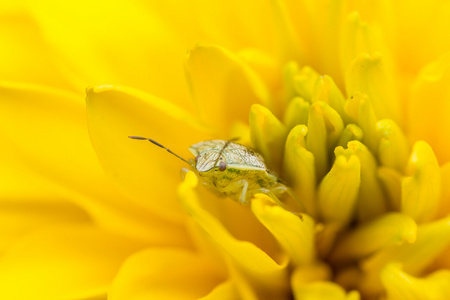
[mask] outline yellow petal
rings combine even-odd
[[[380,167],[378,170],[378,177],[384,188],[386,192],[387,198],[387,206],[392,210],[400,211],[401,206],[401,196],[402,198],[401,191],[401,186],[403,178],[403,175],[397,171],[386,167]]]
[[[15,149],[10,147],[6,147],[6,142],[3,147],[0,147],[0,178],[2,178],[2,184],[0,184],[0,203],[3,201],[9,201],[12,199],[36,199],[37,201],[41,199],[52,199],[56,201],[56,199],[61,199],[61,202],[65,202],[68,197],[61,195],[66,195],[63,186],[52,180],[36,172],[30,164],[23,160],[23,156]]]
[[[192,252],[174,248],[146,249],[135,254],[125,261],[115,278],[107,299],[116,300],[167,299],[197,299],[208,294],[216,285],[223,281],[224,277],[220,270],[216,270],[211,262]]]
[[[329,45],[338,45],[339,30],[341,19],[342,1],[324,1],[322,2],[289,0],[285,2],[287,7],[288,15],[297,33],[304,52],[305,61],[316,69],[330,75],[334,78],[339,78],[340,73],[338,61],[338,52],[336,48]]]
[[[318,223],[316,228],[317,232],[316,237],[317,243],[318,257],[325,258],[329,257],[331,251],[335,244],[336,240],[340,235],[343,229],[342,223],[330,223],[326,224],[322,223]]]
[[[231,128],[230,129],[230,139],[233,139],[238,138],[238,143],[244,145],[248,147],[252,146],[250,134],[250,127],[248,123],[246,121],[245,123],[240,121],[233,123]]]
[[[441,197],[441,176],[438,163],[433,151],[429,145],[423,141],[419,141],[414,146],[406,170],[406,176],[402,181],[402,204],[401,211],[412,217],[418,222],[428,221],[434,218],[438,209]]]
[[[311,101],[314,89],[315,84],[318,78],[319,78],[319,74],[314,70],[310,67],[306,66],[299,70],[295,73],[293,73],[293,84],[298,96],[303,98],[308,101]]]
[[[450,245],[450,216],[443,219],[429,223],[419,225],[417,230],[416,241],[412,244],[405,244],[398,246],[392,246],[380,251],[362,263],[362,269],[366,272],[366,276],[362,281],[361,287],[365,292],[376,293],[383,289],[379,280],[379,272],[386,264],[392,261],[397,261],[402,263],[405,272],[415,276],[420,274]]]
[[[251,108],[249,119],[251,140],[255,148],[264,158],[268,167],[276,171],[279,171],[281,166],[285,140],[287,135],[287,131],[284,125],[266,108],[255,103]]]
[[[295,266],[301,266],[313,263],[316,258],[315,251],[314,237],[315,235],[314,222],[312,218],[306,214],[302,214],[303,220],[297,216],[279,206],[273,206],[269,203],[273,202],[267,195],[261,194],[257,194],[256,198],[252,199],[251,208],[253,212],[261,223],[272,233]]]
[[[341,264],[351,260],[357,260],[369,255],[384,247],[388,247],[392,245],[400,245],[406,242],[411,243],[415,242],[417,227],[413,219],[405,215],[398,213],[390,213],[382,215],[378,218],[364,224],[352,231],[339,240],[337,245],[332,254],[331,259],[337,263]]]
[[[238,299],[239,297],[235,285],[233,281],[229,280],[222,283],[216,286],[207,296],[198,299],[201,300],[219,300]]]
[[[348,143],[348,148],[353,150],[361,163],[361,180],[357,203],[357,213],[359,221],[366,221],[382,214],[385,213],[386,209],[385,196],[382,187],[377,178],[377,162],[376,160],[366,146],[358,141],[352,141]]]
[[[54,47],[40,29],[38,22],[22,9],[13,9],[9,12],[2,12],[0,27],[0,43],[6,46],[0,48],[0,55],[3,59],[3,63],[0,73],[0,79],[9,81],[44,85],[66,89],[76,92],[82,97],[83,87],[78,86],[76,80],[69,74],[67,65],[60,63],[61,57]],[[34,52],[29,50],[34,48]]]
[[[239,278],[240,285],[238,287],[240,293],[258,295],[264,299],[270,299],[271,296],[286,294],[286,284],[287,278],[286,267],[286,263],[279,264],[275,261],[266,253],[248,241],[235,239],[229,232],[218,220],[201,206],[198,198],[193,188],[197,185],[198,181],[195,175],[190,171],[186,176],[185,181],[181,183],[178,189],[179,197],[187,212],[203,231],[204,237],[213,244],[224,257],[232,273]]]
[[[450,64],[450,53],[447,53],[437,60],[425,66],[418,76],[416,80],[411,94],[411,98],[408,105],[409,121],[408,125],[411,133],[411,139],[416,140],[423,139],[429,143],[436,153],[436,155],[441,163],[450,161],[450,145],[447,140],[447,136],[450,131],[450,123],[448,116],[450,113],[450,108],[448,104],[450,100],[450,88],[449,90],[450,74],[449,70]]]
[[[364,133],[364,137],[363,141],[366,146],[370,149],[372,153],[376,154],[378,150],[378,146],[379,138],[377,134],[376,127],[377,118],[376,117],[370,101],[366,94],[356,92],[350,96],[346,103],[345,109],[348,115],[352,117],[355,122],[357,123]]]
[[[56,89],[40,86],[24,84],[1,83],[2,101],[0,101],[0,120],[2,128],[9,128],[2,131],[2,139],[8,141],[3,144],[2,151],[10,158],[8,162],[1,165],[4,172],[14,172],[6,177],[12,182],[10,187],[2,186],[2,192],[17,197],[21,195],[32,195],[33,185],[39,190],[46,188],[46,196],[53,195],[53,200],[58,196],[74,200],[94,214],[93,203],[98,204],[98,200],[92,200],[111,193],[106,189],[98,189],[107,185],[100,165],[91,144],[87,130],[85,109],[82,98],[72,93]],[[24,175],[17,174],[20,170]],[[90,200],[84,201],[87,196]]]
[[[256,72],[265,85],[269,91],[273,91],[274,98],[276,101],[276,105],[273,105],[272,108],[274,114],[279,115],[285,110],[286,102],[291,98],[282,96],[281,98],[278,94],[283,94],[283,92],[278,93],[279,88],[282,84],[282,79],[280,76],[280,64],[276,57],[272,56],[268,53],[264,52],[260,49],[252,48],[247,48],[240,50],[237,54],[244,62],[247,65]]]
[[[319,300],[323,299],[344,300],[359,300],[360,298],[359,293],[355,291],[350,292],[347,294],[345,290],[341,287],[333,282],[325,281],[318,281],[307,284],[301,285],[295,285],[294,281],[293,285],[294,298],[297,300]]]
[[[317,216],[317,210],[315,194],[316,184],[316,175],[314,161],[314,157],[312,153],[305,149],[305,137],[307,133],[307,127],[303,125],[298,125],[291,130],[286,140],[286,143],[284,155],[284,171],[286,180],[293,189],[299,200],[305,208],[307,213],[313,216]]]
[[[354,60],[349,68],[346,78],[346,87],[347,95],[352,95],[356,92],[364,93],[368,96],[376,116],[380,119],[386,118],[389,119],[393,119],[397,124],[402,124],[400,101],[399,101],[393,80],[385,65],[385,60],[379,52],[372,55],[363,54]]]
[[[59,199],[44,198],[40,199],[34,196],[33,198],[13,199],[3,199],[0,203],[0,237],[0,252],[25,235],[33,231],[50,226],[58,227],[73,224],[88,224],[91,220],[89,215],[79,207],[69,202]]]
[[[339,140],[338,146],[347,147],[347,145],[350,141],[354,141],[355,140],[360,141],[362,140],[364,136],[363,132],[360,127],[354,124],[348,124],[344,129]]]
[[[375,25],[369,24],[365,21],[361,21],[361,15],[359,9],[353,9],[354,11],[347,15],[341,30],[342,37],[339,44],[340,54],[340,61],[342,69],[345,73],[350,66],[352,61],[363,53],[368,53],[381,52],[385,58],[389,58],[389,71],[393,68],[391,54],[387,47],[383,34],[389,34],[389,32],[381,32],[379,27]],[[373,11],[378,9],[383,12],[381,8],[387,6],[383,3],[378,3],[381,5],[367,5],[366,9],[368,13],[364,16],[366,20]],[[376,23],[380,22],[379,18],[376,18]],[[364,3],[353,3],[357,5],[360,4],[364,5]],[[392,22],[388,24],[392,27]]]
[[[323,102],[316,102],[311,105],[308,117],[308,134],[306,140],[306,148],[314,154],[316,166],[316,174],[317,178],[322,178],[329,168],[329,151],[335,147],[344,128],[343,120],[341,118],[338,113],[327,104]]]
[[[438,217],[443,217],[449,214],[450,214],[450,163],[447,163],[441,167],[442,192],[442,195],[440,203],[440,207],[438,213]]]
[[[447,299],[448,295],[450,295],[450,287],[448,283],[450,282],[450,271],[446,270],[438,271],[431,274],[424,278],[419,278],[412,276],[401,270],[400,264],[392,263],[385,266],[381,272],[381,279],[386,290],[388,300],[400,300],[423,299],[423,300],[430,299]]]
[[[338,284],[342,287],[347,290],[353,289],[358,287],[358,284],[362,276],[362,273],[359,267],[352,264],[339,268],[338,268],[334,275],[334,282]]]
[[[436,59],[444,53],[450,51],[450,44],[449,39],[443,37],[448,33],[447,29],[450,25],[448,16],[450,12],[450,4],[446,1],[435,0],[425,1],[413,1],[402,0],[400,1],[390,1],[395,8],[395,14],[396,20],[402,20],[396,23],[397,28],[393,45],[397,53],[397,60],[401,69],[410,74],[416,74],[421,68],[432,60]]]
[[[289,61],[283,66],[282,73],[282,80],[283,78],[282,86],[283,84],[282,96],[287,99],[288,102],[290,100],[297,96],[297,93],[295,85],[295,78],[298,73],[299,73],[299,67],[297,62],[293,61]]]
[[[9,130],[2,132],[2,139],[10,142],[2,144],[1,155],[0,174],[4,174],[3,183],[0,187],[1,199],[47,199],[53,201],[60,199],[62,204],[69,199],[86,211],[97,223],[114,231],[137,236],[145,240],[149,238],[154,242],[158,240],[164,243],[179,240],[185,245],[187,241],[183,227],[170,223],[141,205],[130,205],[127,197],[119,191],[105,176],[90,142],[86,124],[86,114],[83,101],[72,94],[58,90],[36,86],[11,84],[2,86],[3,98],[0,104],[0,122],[6,122],[2,127]],[[165,223],[164,234],[157,234],[161,222]],[[168,232],[178,238],[168,240]]]
[[[282,61],[290,60],[301,61],[303,57],[303,51],[304,47],[302,47],[299,39],[298,38],[298,34],[292,20],[289,15],[289,10],[284,1],[274,0],[270,1],[272,6],[272,11],[274,19],[274,23],[280,47],[280,55]]]
[[[449,217],[439,220],[419,226],[417,234],[417,239],[415,243],[411,245],[404,245],[397,250],[397,259],[402,262],[406,271],[412,274],[418,274],[424,270],[450,243],[450,219]]]
[[[283,122],[288,130],[290,130],[296,126],[301,124],[306,125],[308,121],[308,116],[310,105],[307,101],[300,97],[294,97],[289,103],[286,109],[284,117]]]
[[[0,295],[1,299],[81,299],[104,295],[120,266],[127,256],[143,247],[139,242],[89,226],[75,226],[71,227],[62,226],[40,231],[23,238],[0,257],[0,277],[2,284]]]
[[[242,121],[246,121],[250,110],[250,106],[254,103],[260,103],[265,105],[271,107],[269,92],[262,81],[255,72],[238,57],[229,51],[218,46],[206,45],[199,45],[188,53],[185,63],[185,68],[192,95],[195,102],[195,106],[201,118],[205,123],[213,125],[218,128],[225,130],[229,127],[231,123],[238,120]]]
[[[379,136],[381,137],[379,144],[379,149],[378,154],[380,161],[381,165],[403,172],[405,168],[410,151],[410,146],[409,142],[406,138],[401,129],[391,120],[382,120],[376,123]]]
[[[180,179],[180,169],[188,166],[180,160],[153,144],[129,139],[128,136],[133,135],[151,138],[168,147],[181,156],[189,160],[188,148],[191,144],[207,139],[207,135],[191,116],[179,107],[148,94],[132,89],[109,86],[100,86],[88,90],[87,101],[87,111],[90,135],[95,149],[104,169],[141,205],[149,207],[154,211],[161,212],[168,216],[179,218],[184,218],[184,214],[181,210],[176,199],[176,187]]]
[[[305,284],[317,281],[323,281],[330,280],[332,276],[332,271],[329,265],[323,262],[318,261],[318,262],[313,264],[300,266],[294,269],[291,276],[291,286]]]
[[[175,27],[157,14],[155,8],[146,9],[142,3],[130,2],[117,2],[106,5],[102,2],[83,1],[69,7],[65,4],[54,0],[50,0],[42,3],[27,2],[27,9],[37,21],[46,39],[50,41],[57,51],[58,64],[63,64],[77,80],[77,87],[83,88],[87,86],[108,83],[119,85],[132,86],[138,89],[150,92],[170,100],[187,109],[192,110],[192,105],[187,101],[188,93],[182,68],[172,67],[175,61],[177,66],[181,66],[180,58],[192,43],[197,42],[198,32],[187,30],[183,32],[183,28],[193,28],[187,25]]]
[[[341,92],[333,80],[330,76],[325,75],[317,78],[314,87],[312,97],[312,102],[322,101],[326,103],[338,113],[346,124],[351,120],[347,116],[345,112],[345,99]]]
[[[318,197],[318,204],[322,217],[326,223],[335,223],[344,226],[350,222],[355,211],[357,198],[360,185],[360,176],[361,164],[358,158],[351,149],[345,150],[338,146],[335,151],[336,159],[329,173],[323,179],[319,186]]]
[[[89,181],[96,182],[97,178],[102,176],[102,172],[91,146],[87,130],[85,111],[83,99],[75,94],[61,90],[34,85],[3,83],[0,86],[2,97],[0,104],[0,119],[1,127],[8,130],[1,130],[3,134],[9,142],[3,146],[18,152],[31,165],[42,174],[82,189],[90,186]]]

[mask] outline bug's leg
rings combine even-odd
[[[299,206],[301,210],[301,211],[305,212],[306,210],[303,204],[302,203],[296,196],[291,188],[286,186],[278,186],[280,187],[273,188],[271,191],[272,193],[279,194],[286,192],[291,198],[295,200],[295,201]]]
[[[300,209],[304,212],[306,212],[305,206],[303,204],[296,196],[293,191],[290,187],[286,187],[286,191],[289,195],[290,196],[291,196],[300,207]]]
[[[298,212],[294,212],[288,209],[284,203],[280,201],[280,199],[275,195],[274,191],[279,192],[288,192],[289,188],[288,188],[284,186],[280,186],[271,190],[267,189],[260,189],[255,192],[263,193],[267,195],[278,205],[288,211],[297,216],[302,220],[303,220],[302,214]]]
[[[186,175],[189,171],[191,171],[190,169],[183,167],[180,172],[182,180],[184,180]]]
[[[243,185],[241,194],[240,198],[240,202],[241,204],[245,204],[247,203],[246,198],[246,196],[248,188],[248,183],[245,179],[241,180],[242,185]]]
[[[246,198],[248,190],[248,184],[247,180],[243,179],[239,180],[234,181],[228,185],[224,191],[225,193],[234,195],[239,193],[240,190],[240,196],[238,200],[241,204],[247,204],[248,202]]]
[[[278,197],[270,190],[268,189],[263,188],[258,190],[257,189],[256,193],[262,193],[268,195],[275,203],[284,208],[285,208],[284,204],[280,201]]]

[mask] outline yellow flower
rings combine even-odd
[[[0,233],[0,299],[447,299],[450,295],[450,163],[449,122],[450,4],[442,1],[379,1],[375,4],[356,1],[232,1],[219,5],[210,1],[37,1],[2,1],[0,93],[1,148]],[[239,142],[260,152],[267,164],[293,189],[294,197],[280,195],[286,207],[276,205],[268,195],[256,193],[248,206],[220,197],[201,187],[201,178],[190,172],[180,180],[180,169],[187,165],[156,146],[127,139],[131,135],[150,137],[187,159],[189,145],[205,140],[239,138]],[[302,218],[290,211],[302,206]]]

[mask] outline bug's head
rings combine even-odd
[[[196,155],[194,165],[196,170],[200,173],[204,173],[214,171],[218,171],[222,172],[226,170],[227,164],[225,157],[220,152],[216,151],[209,151]]]

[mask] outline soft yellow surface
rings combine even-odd
[[[0,201],[0,299],[256,299],[449,299],[450,239],[450,83],[450,3],[438,0],[400,1],[309,0],[187,1],[114,1],[0,0]],[[128,136],[144,136],[155,140],[186,159],[193,159],[188,146],[209,139],[231,139],[254,148],[289,189],[278,199],[302,208],[301,216],[275,204],[267,191],[256,195],[247,207],[203,188],[202,177],[179,169],[192,167],[149,142],[129,139]]]

